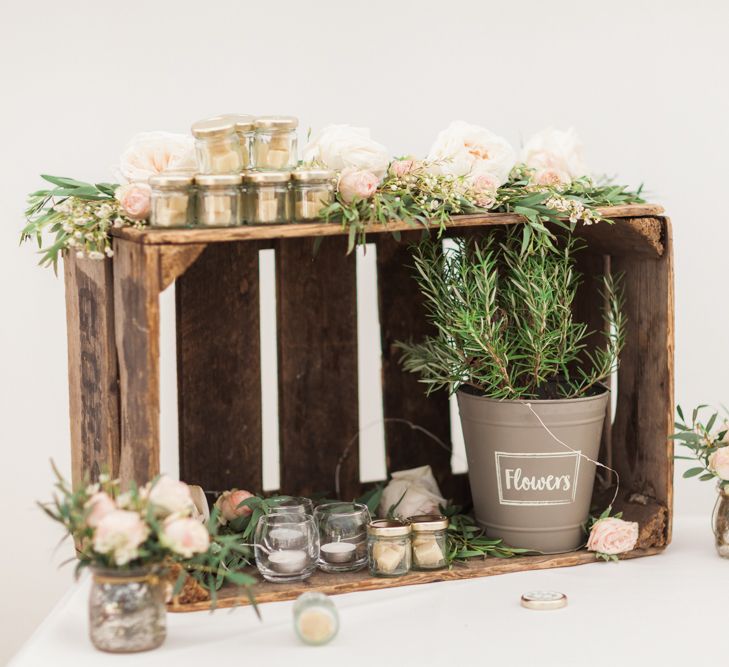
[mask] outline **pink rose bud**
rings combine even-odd
[[[238,517],[243,516],[248,516],[252,513],[252,509],[247,506],[240,507],[240,504],[249,498],[255,497],[249,491],[234,489],[225,492],[220,495],[215,504],[219,511],[219,520],[224,525]]]
[[[115,196],[124,214],[129,218],[133,220],[142,220],[148,218],[151,210],[151,189],[149,185],[145,183],[130,183],[116,188]]]
[[[350,169],[346,169],[341,172],[338,187],[339,192],[343,201],[350,203],[356,199],[366,200],[370,198],[375,192],[379,184],[379,179],[372,172]]]
[[[397,177],[402,177],[413,171],[417,165],[416,161],[412,159],[402,159],[393,161],[390,166],[390,173]]]
[[[587,544],[587,550],[610,555],[616,555],[630,551],[635,548],[639,534],[639,526],[637,522],[629,522],[616,518],[606,518],[597,521],[592,527]]]

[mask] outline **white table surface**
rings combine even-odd
[[[263,622],[259,622],[249,608],[168,615],[168,635],[165,644],[155,651],[127,656],[108,655],[94,650],[87,637],[87,612],[88,578],[72,588],[10,663],[13,667],[127,665],[206,666],[210,665],[351,667],[362,665],[447,665],[510,666],[533,665],[601,665],[676,664],[709,665],[721,663],[727,635],[727,594],[729,590],[729,561],[716,556],[708,517],[677,519],[673,544],[661,555],[621,562],[501,575],[489,578],[440,583],[334,596],[341,617],[340,635],[328,646],[315,648],[299,645],[292,628],[292,602],[262,604]],[[520,594],[533,589],[554,589],[568,594],[569,606],[559,611],[532,611],[519,607]]]

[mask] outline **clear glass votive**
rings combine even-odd
[[[418,515],[409,517],[412,531],[411,539],[412,543],[412,568],[418,570],[428,570],[441,569],[447,567],[447,530],[450,522],[447,517],[436,514]]]
[[[299,516],[314,516],[314,507],[311,499],[304,497],[283,496],[283,497],[272,499],[268,499],[268,502],[271,514],[288,515],[296,517]]]
[[[293,606],[294,624],[296,633],[300,640],[309,645],[317,646],[326,644],[336,636],[339,628],[339,619],[335,605],[326,595],[318,592],[308,592],[299,596]]]
[[[261,517],[256,525],[254,541],[256,564],[261,575],[269,582],[286,582],[303,580],[309,577],[316,568],[316,564],[319,554],[319,537],[313,517],[309,516],[294,517],[287,515],[268,514]]]
[[[320,553],[317,565],[322,571],[333,572],[356,571],[367,565],[367,527],[371,519],[367,506],[362,504],[342,502],[320,504],[315,510],[314,516],[318,527],[320,542]]]
[[[368,547],[369,567],[371,576],[388,577],[394,577],[407,574],[411,567],[411,526],[408,521],[398,519],[372,520],[368,526]]]

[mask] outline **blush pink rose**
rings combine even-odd
[[[151,187],[145,183],[130,183],[116,188],[115,196],[124,214],[129,218],[133,220],[142,220],[148,218],[151,210]]]
[[[637,522],[629,522],[616,518],[606,518],[598,521],[592,527],[587,544],[587,550],[611,555],[615,555],[627,552],[635,548],[639,534],[639,526]]]
[[[729,446],[718,449],[716,452],[711,454],[708,461],[710,470],[716,474],[721,480],[729,481]]]
[[[477,205],[483,208],[490,208],[495,202],[495,198],[498,187],[498,181],[495,176],[489,173],[482,173],[471,177],[470,181],[474,196],[474,200]]]
[[[190,490],[187,484],[181,481],[175,480],[165,475],[161,475],[150,489],[148,498],[150,503],[163,515],[174,514],[191,514],[195,506]]]
[[[549,167],[551,168],[538,169],[532,174],[531,181],[534,185],[549,186],[569,185],[571,181],[569,174],[559,169]]]
[[[184,558],[191,558],[193,555],[206,552],[209,546],[210,539],[207,528],[195,518],[179,518],[171,515],[164,523],[160,536],[161,544]]]
[[[379,184],[379,180],[377,176],[371,172],[351,169],[346,169],[342,171],[339,181],[338,189],[342,199],[347,203],[350,203],[356,199],[369,199],[375,192]]]
[[[115,502],[106,492],[97,492],[91,496],[84,506],[89,512],[86,521],[91,528],[96,528],[101,520],[110,513],[117,509]]]
[[[149,534],[149,528],[137,512],[122,510],[114,510],[100,520],[94,532],[93,543],[94,550],[98,553],[110,555],[114,563],[120,567],[139,557],[138,548],[147,538]]]
[[[397,177],[402,177],[413,171],[417,166],[416,160],[412,159],[402,159],[393,161],[390,166],[390,173]]]
[[[239,507],[240,504],[246,500],[253,497],[253,494],[245,490],[234,489],[225,492],[220,495],[215,504],[219,511],[219,521],[224,525],[238,517],[243,516],[248,516],[252,513],[252,509],[247,506]]]

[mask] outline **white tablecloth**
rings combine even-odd
[[[11,662],[12,667],[131,665],[205,666],[210,665],[335,667],[417,665],[514,665],[606,665],[673,664],[711,665],[721,663],[726,641],[729,562],[716,556],[708,517],[678,519],[673,543],[663,555],[615,563],[607,563],[335,596],[341,620],[340,634],[329,646],[316,648],[299,645],[292,628],[292,602],[262,604],[263,622],[259,622],[249,608],[169,615],[167,643],[155,651],[124,657],[95,652],[87,637],[87,611],[88,579],[73,587]],[[568,594],[569,607],[555,611],[532,611],[519,607],[520,593],[535,589],[554,589]]]

